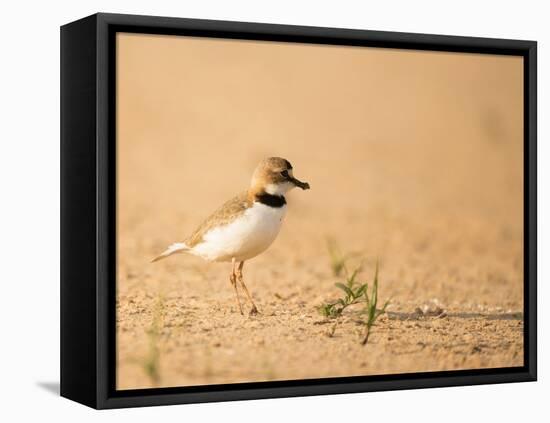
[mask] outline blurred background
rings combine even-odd
[[[171,243],[184,239],[201,220],[225,201],[246,188],[257,162],[267,156],[283,156],[293,164],[295,176],[310,183],[312,190],[288,194],[289,211],[280,236],[268,252],[247,264],[248,284],[261,306],[267,297],[297,295],[310,311],[332,288],[326,250],[326,238],[335,239],[343,250],[355,252],[371,264],[379,258],[383,277],[380,296],[391,297],[394,310],[412,311],[419,302],[434,298],[451,308],[464,311],[480,307],[519,311],[523,308],[523,60],[519,57],[206,39],[186,37],[119,34],[117,40],[118,319],[119,387],[167,386],[249,380],[358,374],[355,368],[338,369],[335,353],[319,359],[314,369],[304,366],[312,357],[297,358],[294,367],[280,359],[281,367],[264,370],[266,359],[272,368],[278,356],[266,352],[259,364],[247,356],[249,368],[216,354],[216,350],[193,330],[212,313],[210,306],[232,307],[234,299],[227,277],[228,266],[206,264],[195,258],[179,257],[152,268],[147,262]],[[372,364],[365,373],[410,371],[521,364],[521,344],[519,353],[482,357],[466,363],[442,356],[438,363],[423,355]],[[162,327],[176,318],[182,301],[195,295],[197,317],[152,341],[149,336],[158,296],[174,300],[174,316],[164,312]],[[225,363],[232,371],[205,370],[196,375],[181,363],[213,354],[213,363]],[[138,362],[152,354],[163,355],[164,376],[151,377]],[[195,341],[180,344],[182,337]],[[151,342],[161,345],[151,350]]]

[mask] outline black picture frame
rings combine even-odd
[[[61,27],[61,395],[97,409],[127,407],[360,392],[529,381],[537,378],[537,252],[536,156],[537,122],[537,43],[526,41],[281,25],[142,16],[98,13]],[[115,209],[116,205],[115,162],[115,36],[116,32],[126,32],[288,42],[459,52],[466,52],[522,56],[524,61],[524,292],[524,366],[520,367],[286,381],[115,391],[115,268],[116,264]]]

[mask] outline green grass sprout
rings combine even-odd
[[[334,320],[334,324],[328,335],[332,337],[343,313],[347,308],[356,304],[363,304],[364,307],[361,313],[366,314],[365,329],[365,334],[360,344],[367,345],[370,335],[377,319],[385,313],[386,309],[391,300],[386,301],[381,309],[377,309],[378,303],[379,271],[379,264],[377,260],[375,271],[374,279],[370,293],[368,283],[361,283],[356,280],[361,268],[354,269],[350,276],[344,263],[340,271],[344,271],[346,278],[344,283],[340,282],[335,283],[335,286],[342,291],[343,295],[335,301],[324,303],[317,307],[318,311],[327,319]],[[334,263],[333,255],[330,256]]]
[[[365,307],[364,311],[367,315],[367,320],[365,324],[365,335],[362,341],[361,340],[362,345],[367,345],[373,326],[378,318],[385,313],[386,309],[390,302],[388,299],[384,304],[381,309],[377,309],[378,297],[378,286],[379,264],[377,260],[373,285],[370,297],[368,294],[368,289],[365,289],[363,293],[365,301]]]
[[[363,297],[364,293],[367,288],[367,284],[357,284],[356,279],[359,269],[356,269],[351,275],[346,278],[346,282],[344,283],[339,282],[334,285],[344,292],[344,296],[337,299],[335,302],[325,303],[318,307],[319,310],[322,315],[328,318],[335,318],[341,316],[345,309],[350,306],[358,303],[364,301]]]
[[[327,247],[329,254],[331,262],[331,268],[334,276],[341,276],[343,271],[347,271],[346,264],[355,254],[351,253],[343,254],[336,241],[332,238],[327,238]]]
[[[159,368],[160,356],[159,346],[161,326],[162,326],[163,302],[161,298],[159,297],[155,308],[151,325],[146,332],[148,337],[149,345],[149,349],[148,354],[143,363],[143,368],[153,384],[156,386],[160,383],[160,372]]]

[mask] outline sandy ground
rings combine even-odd
[[[119,39],[118,131],[118,269],[117,288],[117,385],[119,389],[225,383],[514,366],[523,365],[522,63],[519,58],[380,50],[252,43],[125,35]],[[229,280],[230,264],[206,263],[195,257],[177,256],[151,265],[148,261],[171,243],[182,239],[219,204],[245,188],[260,157],[280,155],[292,161],[297,178],[310,182],[312,189],[288,194],[289,212],[279,238],[267,252],[245,264],[244,277],[261,313],[256,316],[240,316]],[[351,269],[363,262],[361,281],[371,281],[376,260],[380,261],[380,301],[391,299],[387,314],[379,319],[366,347],[359,344],[363,329],[357,308],[346,311],[336,329],[318,313],[316,307],[339,296],[326,245],[327,236],[336,240],[343,251],[356,254],[348,264]],[[436,306],[445,311],[441,316],[423,316],[416,309]]]

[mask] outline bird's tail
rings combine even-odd
[[[163,252],[163,253],[151,260],[151,263],[158,261],[174,254],[181,253],[187,250],[189,250],[189,247],[184,243],[175,243],[171,245]]]

